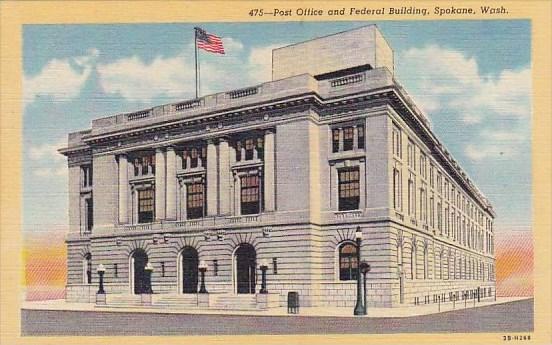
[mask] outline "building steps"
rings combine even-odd
[[[154,295],[153,302],[152,300],[153,305],[158,306],[166,307],[185,308],[197,308],[198,302],[197,294],[163,294],[161,295]]]
[[[141,296],[139,295],[123,294],[107,294],[106,297],[106,305],[111,306],[141,306]]]
[[[214,301],[210,308],[214,309],[231,310],[257,310],[257,303],[255,294],[220,294],[222,295],[213,296]]]

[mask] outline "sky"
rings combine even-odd
[[[430,120],[435,133],[494,206],[497,215],[496,232],[521,232],[529,234],[531,230],[531,21],[413,21],[238,23],[200,23],[205,30],[222,37],[227,55],[200,53],[202,95],[254,85],[271,80],[271,49],[372,23],[376,23],[395,53],[395,76]],[[67,167],[65,158],[56,151],[66,145],[68,132],[89,128],[92,119],[141,109],[194,97],[194,63],[193,24],[24,25],[23,33],[23,230],[26,238],[43,238],[47,241],[60,240],[67,231]]]

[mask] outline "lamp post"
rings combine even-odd
[[[354,315],[364,315],[364,309],[362,303],[361,288],[360,265],[360,256],[362,237],[362,232],[360,228],[361,227],[357,227],[355,234],[357,253],[356,261],[357,263],[356,273],[357,281],[357,297],[356,304],[354,310]]]
[[[261,286],[259,293],[263,294],[267,294],[268,292],[266,286],[266,272],[268,268],[267,260],[263,259],[260,262],[259,269],[260,267],[262,277]]]
[[[363,315],[367,315],[367,299],[366,280],[366,276],[368,272],[369,272],[371,268],[369,264],[365,261],[360,262],[360,269],[363,276]]]
[[[152,273],[154,269],[151,263],[149,261],[145,267],[144,266],[144,271],[146,275],[146,288],[144,293],[147,294],[153,294],[152,285],[152,281],[151,276],[152,278]]]
[[[208,293],[205,286],[205,273],[207,270],[207,263],[203,260],[201,260],[199,266],[198,266],[201,276],[201,283],[199,293],[205,294],[203,293]]]
[[[97,268],[97,272],[99,276],[99,289],[97,292],[97,294],[105,294],[103,276],[104,278],[105,268],[103,264],[99,264]]]

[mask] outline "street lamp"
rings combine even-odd
[[[363,307],[363,315],[367,315],[367,299],[366,280],[366,276],[368,272],[369,272],[371,268],[369,264],[365,261],[360,262],[360,269],[363,276],[363,302],[364,300]]]
[[[103,279],[105,271],[105,268],[103,264],[99,264],[97,268],[97,272],[99,276],[99,289],[97,292],[97,294],[105,294],[105,292],[103,282],[104,284]]]
[[[263,259],[260,262],[259,268],[260,268],[262,276],[261,288],[259,292],[259,293],[264,294],[268,293],[266,286],[266,272],[268,268],[267,260]]]
[[[152,285],[152,278],[151,280],[153,270],[154,270],[153,266],[149,261],[145,267],[144,266],[144,271],[146,275],[146,289],[145,293],[148,294],[153,294]]]
[[[356,250],[357,258],[356,256],[357,269],[356,267],[357,275],[356,273],[357,281],[357,297],[356,304],[354,310],[354,315],[364,315],[364,309],[362,305],[361,287],[360,268],[360,256],[362,237],[362,232],[359,225],[355,231],[355,236],[357,251]]]
[[[207,263],[203,260],[201,260],[199,266],[198,266],[201,276],[201,283],[199,293],[208,293],[205,286],[205,273],[207,270]]]

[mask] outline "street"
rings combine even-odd
[[[21,319],[22,336],[35,336],[74,335],[91,336],[120,335],[235,335],[258,334],[276,335],[291,334],[346,334],[369,333],[452,333],[489,332],[533,332],[533,299],[523,300],[488,306],[451,311],[438,314],[398,318],[326,317],[296,315],[292,316],[210,315],[110,312],[29,310],[22,308]]]

